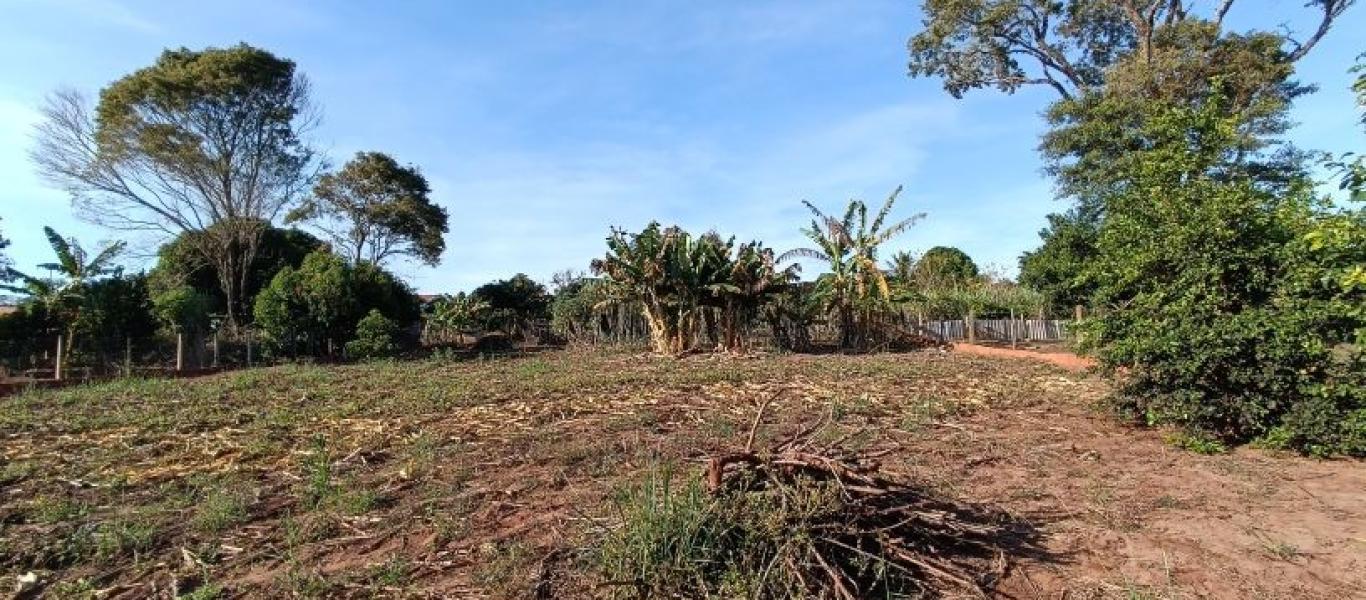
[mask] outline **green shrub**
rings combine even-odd
[[[1308,181],[1270,184],[1245,173],[1222,171],[1218,162],[1233,146],[1236,121],[1208,109],[1174,109],[1151,124],[1152,149],[1135,153],[1135,169],[1127,186],[1107,199],[1108,214],[1100,232],[1097,257],[1089,269],[1102,310],[1083,325],[1084,339],[1109,369],[1127,371],[1115,402],[1122,412],[1147,425],[1174,424],[1185,427],[1193,438],[1239,444],[1265,437],[1267,444],[1319,455],[1366,455],[1366,356],[1366,269],[1366,211],[1338,209],[1316,197]]]
[[[347,342],[345,347],[347,356],[353,359],[367,359],[393,356],[399,350],[395,341],[397,334],[397,328],[393,321],[387,318],[376,309],[372,309],[357,325],[355,339]]]
[[[419,320],[418,300],[408,287],[389,273],[369,263],[350,265],[334,254],[322,250],[308,255],[298,269],[283,267],[256,298],[254,308],[256,323],[263,333],[270,351],[289,354],[331,354],[337,350],[335,345],[351,337],[358,329],[361,320],[376,312],[391,322],[389,344],[397,344],[399,324],[406,326]],[[365,355],[389,355],[397,350],[380,347],[381,353]],[[358,345],[357,350],[371,350]]]

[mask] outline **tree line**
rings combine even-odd
[[[406,256],[430,264],[439,262],[449,221],[419,169],[381,152],[360,152],[335,171],[308,139],[319,118],[308,81],[291,61],[245,44],[225,48],[167,50],[153,63],[102,88],[93,106],[79,90],[60,89],[46,100],[31,157],[42,177],[68,193],[79,217],[116,231],[151,233],[162,241],[156,265],[146,274],[126,274],[111,263],[125,248],[117,243],[88,257],[76,241],[46,231],[58,262],[42,266],[47,275],[26,274],[4,263],[0,282],[27,298],[18,311],[0,323],[9,344],[31,339],[35,333],[63,332],[69,354],[83,333],[144,339],[165,332],[237,331],[253,322],[267,351],[335,353],[356,336],[357,325],[369,317],[367,332],[388,331],[395,337],[417,317],[415,294],[382,267],[389,260]],[[119,296],[123,309],[112,310],[110,294]],[[303,225],[324,239],[300,230],[279,225]]]

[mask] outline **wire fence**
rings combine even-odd
[[[155,376],[179,373],[192,373],[255,366],[272,362],[262,355],[259,337],[254,331],[244,330],[234,335],[216,333],[161,335],[145,338],[121,337],[78,337],[71,339],[64,334],[55,334],[22,340],[0,340],[0,382],[19,383],[49,380],[67,380],[82,381],[125,376]]]

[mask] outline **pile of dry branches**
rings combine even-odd
[[[808,426],[764,451],[753,450],[755,432],[764,408],[760,409],[743,450],[710,458],[706,475],[708,489],[713,497],[729,505],[764,506],[764,511],[748,512],[747,518],[777,518],[784,537],[767,550],[762,597],[801,596],[846,599],[894,596],[983,596],[1006,573],[1008,554],[1029,540],[1028,530],[1000,512],[948,500],[892,479],[880,471],[879,458],[890,451],[852,451],[842,448],[849,436],[826,443],[817,442],[820,425]]]

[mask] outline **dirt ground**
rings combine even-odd
[[[893,449],[884,468],[951,497],[1002,509],[1033,524],[1041,547],[1017,557],[995,595],[1004,598],[1366,598],[1366,465],[1359,461],[1322,461],[1249,449],[1205,457],[1169,446],[1162,432],[1125,427],[1097,406],[1109,386],[1093,375],[1021,358],[932,352],[870,356],[689,357],[679,360],[620,353],[567,351],[488,361],[422,361],[350,366],[281,367],[181,381],[116,384],[39,392],[0,400],[0,454],[8,466],[0,477],[0,572],[11,582],[32,571],[48,595],[95,592],[109,598],[168,597],[193,590],[210,597],[592,597],[606,594],[587,549],[613,521],[612,494],[647,470],[669,464],[692,476],[708,456],[741,445],[758,404],[775,398],[758,431],[762,442],[824,418],[852,443]],[[94,531],[90,548],[71,550],[81,531]],[[230,495],[235,510],[208,510]]]
[[[1096,366],[1096,360],[1075,355],[1057,344],[1049,345],[1021,346],[1017,348],[1012,348],[1007,345],[994,345],[959,343],[955,343],[953,347],[954,351],[962,354],[1042,361],[1073,371],[1084,371]]]

